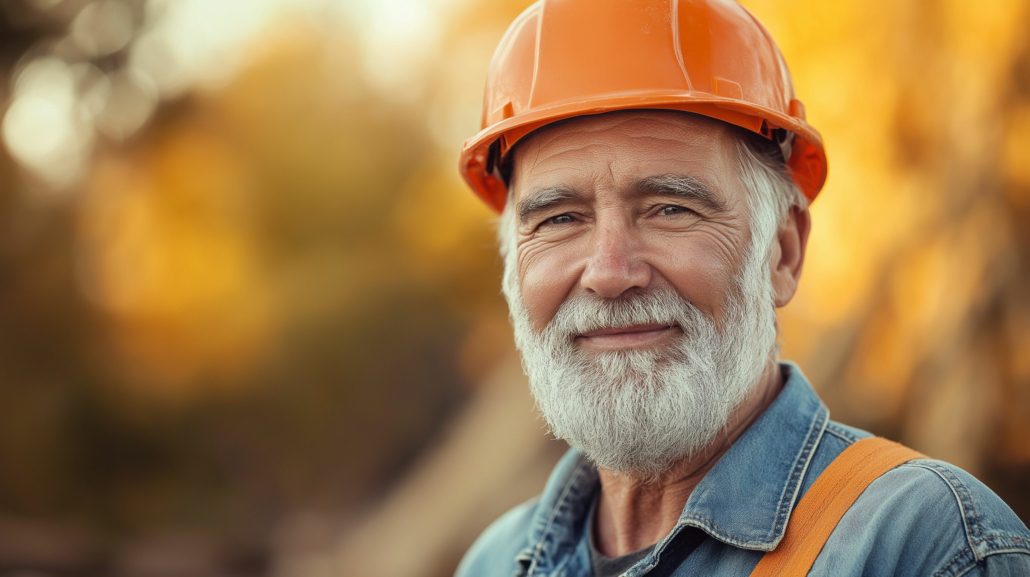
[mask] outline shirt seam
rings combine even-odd
[[[966,574],[977,564],[977,560],[970,550],[966,549],[960,549],[957,553],[950,558],[946,564],[933,574],[933,577],[959,577]]]
[[[830,434],[849,444],[853,444],[859,440],[859,437],[855,436],[833,421],[828,421],[825,432]]]
[[[805,444],[795,460],[791,475],[781,494],[777,515],[771,535],[779,535],[777,542],[782,539],[786,525],[794,506],[797,502],[802,485],[802,481],[810,468],[815,453],[818,448],[825,433],[829,422],[829,411],[820,405],[817,409],[809,426]],[[787,489],[793,484],[793,489],[789,498],[786,497]]]
[[[552,533],[552,529],[570,493],[578,483],[583,473],[589,466],[586,462],[580,461],[563,487],[561,492],[556,500],[552,509],[550,517],[534,547],[534,555],[527,573],[527,577],[532,577],[538,568],[544,553],[545,544],[550,536],[553,540]]]
[[[1030,556],[1030,551],[1023,549],[1005,549],[991,551],[986,554],[979,560],[974,558],[970,559],[966,551],[961,551],[951,558],[950,562],[932,575],[934,577],[961,577],[967,574],[988,558],[1001,555],[1026,555]]]
[[[977,547],[978,542],[982,541],[981,535],[982,531],[978,520],[979,516],[964,484],[956,478],[950,479],[953,475],[930,462],[926,460],[909,461],[908,466],[923,468],[937,475],[945,484],[953,494],[962,519],[964,532],[969,550],[972,554],[974,559],[978,562],[982,559]]]

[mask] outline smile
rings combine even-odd
[[[575,337],[575,341],[579,346],[597,351],[610,351],[653,347],[665,344],[682,332],[678,326],[667,324],[648,324],[600,329],[581,334]]]

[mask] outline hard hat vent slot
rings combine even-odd
[[[777,144],[785,162],[789,160],[792,156],[794,139],[795,135],[786,129],[778,128],[771,131],[771,139]]]
[[[500,146],[499,142],[492,143],[488,150],[485,169],[487,173],[493,173],[494,169],[498,167],[500,154]]]

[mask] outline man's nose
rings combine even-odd
[[[603,298],[618,298],[629,290],[646,288],[651,283],[652,267],[643,259],[641,241],[637,233],[626,223],[599,223],[595,228],[592,236],[591,253],[586,264],[580,281],[583,288]]]

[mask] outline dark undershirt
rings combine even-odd
[[[608,557],[598,550],[594,537],[594,519],[598,501],[596,497],[588,515],[587,524],[588,539],[591,562],[594,577],[619,577],[631,567],[650,553],[655,545],[618,557]]]
[[[588,515],[587,526],[589,550],[594,577],[620,577],[630,568],[650,553],[654,548],[656,544],[620,557],[607,557],[597,549],[594,537],[594,521],[598,500],[596,495]],[[704,539],[704,533],[691,527],[684,527],[679,534],[664,549],[660,563],[648,573],[648,577],[664,577],[673,573]]]

